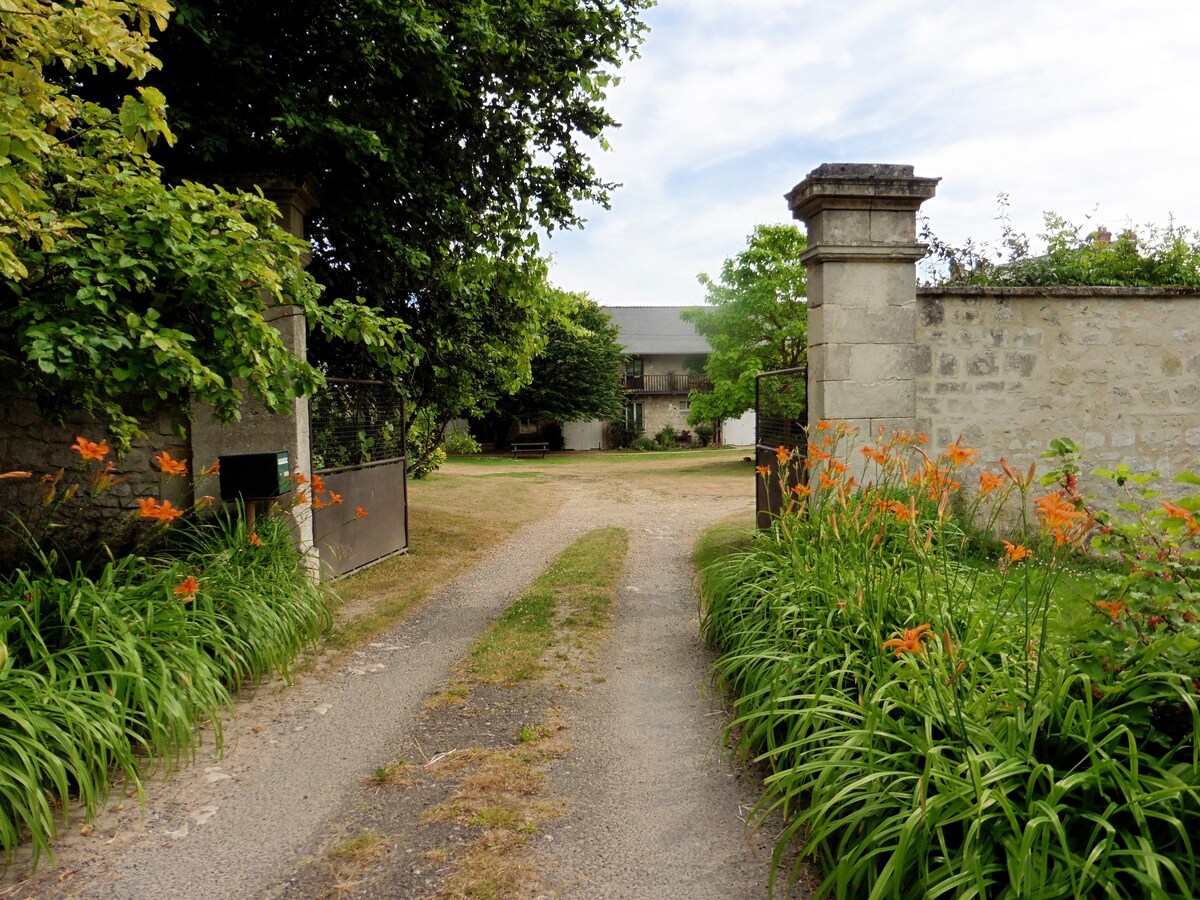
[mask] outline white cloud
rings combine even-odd
[[[1027,0],[998,4],[879,0],[851,4],[800,0],[666,0],[648,15],[653,27],[640,59],[626,67],[608,105],[624,127],[612,136],[613,151],[596,159],[602,178],[623,182],[610,211],[594,210],[585,232],[557,236],[546,246],[556,256],[551,276],[566,288],[586,290],[607,303],[695,303],[703,299],[695,275],[716,272],[758,222],[787,220],[783,194],[815,166],[826,161],[911,162],[919,174],[943,176],[937,198],[925,208],[939,234],[952,241],[995,236],[995,194],[1010,193],[1015,226],[1036,233],[1042,210],[1054,209],[1078,221],[1100,203],[1099,219],[1111,226],[1164,220],[1172,211],[1183,223],[1200,228],[1200,193],[1191,184],[1199,131],[1192,96],[1200,71],[1193,37],[1200,32],[1200,4],[1153,0],[1136,5],[1108,0]]]

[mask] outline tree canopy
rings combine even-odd
[[[806,271],[799,258],[806,246],[806,237],[798,227],[790,225],[758,225],[747,239],[747,248],[724,262],[718,281],[702,273],[698,278],[707,290],[705,307],[684,310],[681,314],[707,340],[711,348],[704,370],[713,386],[710,393],[692,392],[689,423],[693,425],[739,416],[754,406],[755,376],[761,372],[798,366],[805,362],[807,347]]]
[[[526,383],[542,325],[552,313],[534,232],[578,225],[580,201],[606,202],[611,185],[601,180],[587,155],[616,123],[602,106],[617,67],[636,52],[645,27],[638,17],[652,0],[407,0],[385,3],[378,0],[177,0],[175,17],[157,49],[165,64],[153,81],[169,97],[179,142],[161,157],[170,172],[218,181],[233,169],[312,173],[321,183],[321,204],[308,223],[315,247],[311,271],[332,297],[365,297],[409,325],[419,356],[407,379],[413,405],[456,403],[452,415],[468,412],[477,396]],[[361,362],[345,348],[315,345],[313,352],[341,374]]]
[[[547,324],[545,347],[533,358],[531,382],[513,395],[499,400],[496,409],[510,420],[545,418],[561,423],[594,419],[606,420],[621,414],[626,398],[619,379],[623,352],[619,339],[619,329],[599,306],[584,295],[563,294],[563,311]]]
[[[270,303],[296,303],[326,335],[352,338],[389,365],[400,329],[362,305],[340,300],[321,304],[319,286],[302,268],[307,245],[290,237],[276,222],[276,207],[259,195],[231,192],[186,181],[167,187],[148,150],[171,141],[162,93],[149,85],[117,100],[116,111],[74,93],[93,71],[110,70],[140,79],[159,65],[149,48],[152,29],[163,27],[170,8],[164,0],[111,0],[65,5],[17,0],[0,7],[0,338],[0,372],[17,392],[37,399],[47,411],[77,406],[100,417],[120,447],[137,434],[137,415],[163,400],[208,402],[223,419],[237,417],[244,390],[275,411],[320,382],[321,373],[289,352],[263,314]]]

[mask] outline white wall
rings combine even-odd
[[[565,423],[562,427],[565,450],[592,450],[601,449],[603,436],[604,423],[598,420]]]
[[[724,420],[722,427],[722,434],[724,443],[734,445],[754,445],[756,435],[756,415],[754,410],[748,410],[740,418]]]

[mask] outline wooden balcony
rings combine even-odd
[[[693,390],[704,392],[711,391],[711,384],[705,376],[679,374],[657,375],[633,375],[625,374],[622,378],[623,387],[632,393],[650,395],[686,395]]]

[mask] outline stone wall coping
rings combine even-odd
[[[994,286],[963,285],[959,286],[918,286],[916,292],[918,297],[945,297],[952,296],[975,297],[1032,297],[1069,299],[1076,298],[1082,299],[1098,297],[1162,298],[1167,297],[1200,298],[1200,286],[1169,286],[1147,287],[1121,286],[1054,285],[1040,286]]]

